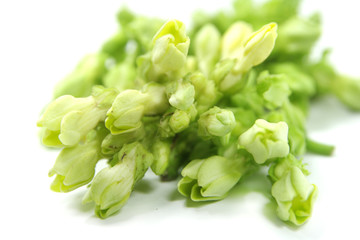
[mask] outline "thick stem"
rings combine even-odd
[[[317,154],[328,156],[332,155],[333,152],[335,147],[334,146],[321,143],[314,141],[308,138],[306,140],[306,145],[307,151]]]

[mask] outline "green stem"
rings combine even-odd
[[[333,152],[335,147],[334,146],[321,143],[314,141],[308,138],[306,140],[306,147],[308,152],[311,152],[317,154],[328,156],[332,155]]]

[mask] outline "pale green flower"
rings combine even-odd
[[[239,138],[239,145],[244,148],[253,155],[254,159],[256,163],[261,164],[267,160],[271,158],[280,157],[284,157],[289,154],[288,135],[288,125],[284,122],[270,123],[262,119],[258,119],[252,127],[242,134]]]
[[[37,123],[38,126],[43,128],[42,139],[43,144],[47,146],[73,146],[80,142],[87,134],[91,130],[96,127],[99,122],[104,121],[107,112],[110,107],[113,100],[118,93],[115,89],[106,89],[102,87],[94,87],[92,96],[84,98],[78,98],[68,95],[60,97],[52,102],[47,108]]]
[[[308,173],[303,164],[290,154],[288,157],[279,160],[279,161],[272,165],[269,171],[270,176],[274,182],[272,188],[272,194],[278,205],[277,214],[282,221],[289,221],[297,225],[303,224],[311,215],[313,205],[318,191],[316,186],[308,182],[305,175]]]
[[[214,136],[222,137],[230,133],[235,127],[236,123],[234,115],[232,111],[219,108],[220,107],[214,107],[200,115],[198,122],[198,135],[207,138]]]
[[[170,105],[178,109],[182,110],[186,110],[193,104],[195,96],[195,89],[193,85],[188,81],[185,79],[181,79],[175,82],[174,82],[170,85],[169,85],[167,90],[169,97],[169,101]]]
[[[170,158],[171,146],[171,142],[167,140],[160,140],[158,137],[153,144],[152,149],[152,151],[154,158],[153,162],[151,166],[152,171],[157,175],[163,175],[166,170],[168,166]]]
[[[243,53],[243,46],[245,42],[248,38],[253,32],[252,26],[245,22],[238,21],[238,22],[233,23],[227,30],[224,34],[221,41],[221,55],[222,59],[228,59],[226,58],[234,59],[239,58]]]
[[[171,71],[175,71],[180,69],[185,66],[186,61],[186,57],[188,52],[190,41],[189,37],[186,35],[185,26],[183,23],[177,20],[170,20],[163,25],[156,34],[153,39],[153,45],[152,55],[151,59],[154,67],[158,73],[165,73]]]
[[[155,83],[151,83],[144,86],[142,91],[134,90],[126,90],[120,93],[115,99],[111,107],[107,113],[107,117],[105,121],[106,126],[114,135],[135,131],[140,128],[142,124],[141,120],[144,115],[154,115],[163,113],[168,107],[168,103],[165,92],[165,88],[161,85]]]
[[[235,72],[239,72],[243,73],[248,71],[254,66],[256,66],[263,62],[271,53],[275,45],[275,41],[277,37],[277,23],[271,23],[264,26],[260,29],[252,34],[244,43],[244,48],[242,56],[234,67]]]
[[[100,124],[97,128],[89,132],[85,142],[72,147],[62,149],[56,160],[56,161],[53,167],[49,172],[50,177],[56,174],[56,177],[51,185],[51,190],[58,192],[69,192],[90,182],[94,176],[96,163],[102,158],[101,149],[100,147],[102,140],[108,132],[106,128]]]
[[[252,67],[256,66],[265,61],[272,51],[274,47],[277,36],[277,26],[275,23],[271,23],[262,27],[262,28],[248,36],[246,40],[241,39],[241,46],[237,47],[236,54],[236,58],[225,59],[225,61],[219,63],[214,70],[216,73],[212,73],[213,77],[215,75],[214,79],[218,86],[221,92],[231,93],[235,93],[240,90],[245,86],[245,75]]]
[[[142,126],[141,119],[144,114],[145,104],[149,96],[137,90],[125,90],[118,95],[115,99],[111,107],[107,113],[107,117],[105,121],[106,127],[110,130],[112,134],[121,134],[121,133],[134,131]]]
[[[120,152],[116,155],[112,161],[112,166],[102,169],[95,177],[87,193],[84,197],[83,202],[85,203],[93,201],[96,205],[95,214],[101,218],[106,218],[113,214],[122,208],[122,207],[127,201],[131,193],[136,182],[138,182],[144,175],[153,160],[153,157],[140,143],[136,142],[135,143],[124,145]]]
[[[221,37],[220,33],[215,26],[211,24],[207,24],[200,29],[197,34],[194,40],[194,45],[195,55],[197,59],[199,70],[208,76],[214,67],[219,57],[220,53],[220,41]]]
[[[265,101],[265,103],[268,108],[273,109],[280,107],[287,101],[291,93],[289,86],[286,80],[288,78],[283,74],[271,74],[267,71],[263,71],[259,76],[257,80],[257,92],[262,96]]]
[[[242,175],[242,162],[237,159],[229,159],[219,156],[213,156],[206,159],[199,159],[193,160],[185,166],[181,173],[183,177],[178,184],[178,189],[181,194],[190,198],[194,201],[199,201],[218,200],[224,198],[230,190],[238,182]]]
[[[140,76],[145,82],[149,82],[153,81],[158,82],[165,82],[181,78],[187,67],[187,56],[190,44],[190,40],[186,33],[184,24],[177,20],[170,20],[163,25],[154,36],[152,42],[152,50],[137,58],[138,71]]]
[[[194,105],[191,105],[186,111],[177,109],[171,108],[164,114],[160,120],[159,129],[159,133],[161,137],[166,138],[175,136],[175,134],[183,131],[189,127],[191,122],[195,121],[195,120],[197,116],[197,111]]]
[[[221,97],[222,95],[218,90],[215,84],[215,82],[206,78],[203,73],[199,72],[194,72],[194,73],[187,75],[186,79],[187,78],[195,88],[195,104],[196,108],[200,114],[206,111],[215,105]]]
[[[285,101],[280,109],[271,112],[264,118],[270,122],[278,122],[282,121],[286,122],[289,128],[288,135],[289,144],[290,148],[290,152],[296,156],[303,155],[306,151],[306,130],[305,126],[306,120],[306,116],[304,112],[298,107],[293,104],[289,101]]]
[[[198,64],[195,56],[190,56],[192,55],[188,56],[187,55],[185,70],[185,72],[194,72],[198,70]]]
[[[150,115],[150,116],[164,113],[169,107],[169,103],[167,99],[166,92],[166,87],[160,84],[154,83],[149,83],[143,86],[141,91],[148,96],[146,102],[144,111],[145,115]]]
[[[169,124],[171,128],[174,133],[178,133],[184,130],[189,126],[191,118],[190,114],[185,111],[181,110],[175,110],[175,111],[171,116],[169,120]]]
[[[124,144],[128,144],[137,141],[145,137],[145,131],[143,126],[140,126],[142,127],[136,129],[135,131],[125,132],[115,135],[114,135],[110,133],[104,138],[101,144],[101,150],[104,155],[112,155],[116,153],[122,148]]]

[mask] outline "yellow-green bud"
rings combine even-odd
[[[256,163],[261,164],[267,160],[271,158],[280,157],[284,157],[289,154],[288,133],[288,125],[284,122],[270,123],[262,119],[258,119],[252,127],[242,134],[239,138],[239,145],[244,148],[253,155],[254,159]]]

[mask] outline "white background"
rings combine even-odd
[[[71,71],[83,55],[97,51],[103,41],[116,31],[115,13],[125,1],[88,1],[84,0],[68,1],[13,0],[0,2],[0,80],[1,132],[0,199],[1,239],[80,239],[136,239],[141,237],[145,239],[213,239],[217,238],[228,239],[327,239],[359,239],[358,218],[360,213],[359,178],[360,159],[359,155],[360,115],[347,110],[333,98],[321,99],[313,104],[308,124],[309,134],[314,139],[336,145],[336,153],[330,158],[311,155],[304,156],[311,174],[309,178],[320,190],[311,220],[300,228],[292,228],[277,219],[268,201],[270,185],[266,181],[266,174],[257,174],[236,188],[226,200],[210,204],[193,204],[180,196],[176,191],[176,182],[160,183],[156,177],[150,174],[138,186],[126,205],[118,215],[103,221],[94,216],[92,206],[80,205],[85,188],[66,194],[58,194],[48,190],[52,179],[47,177],[47,172],[52,166],[58,152],[46,150],[39,144],[35,123],[42,108],[50,100],[54,84]],[[318,9],[323,15],[324,31],[316,52],[325,47],[334,48],[331,59],[341,72],[360,77],[359,58],[360,54],[359,17],[360,2],[353,0],[331,1],[317,1],[305,0],[301,10],[306,15]],[[191,11],[198,8],[213,10],[230,7],[231,1],[188,1],[132,0],[128,5],[136,12],[167,18],[176,18],[188,24]]]

